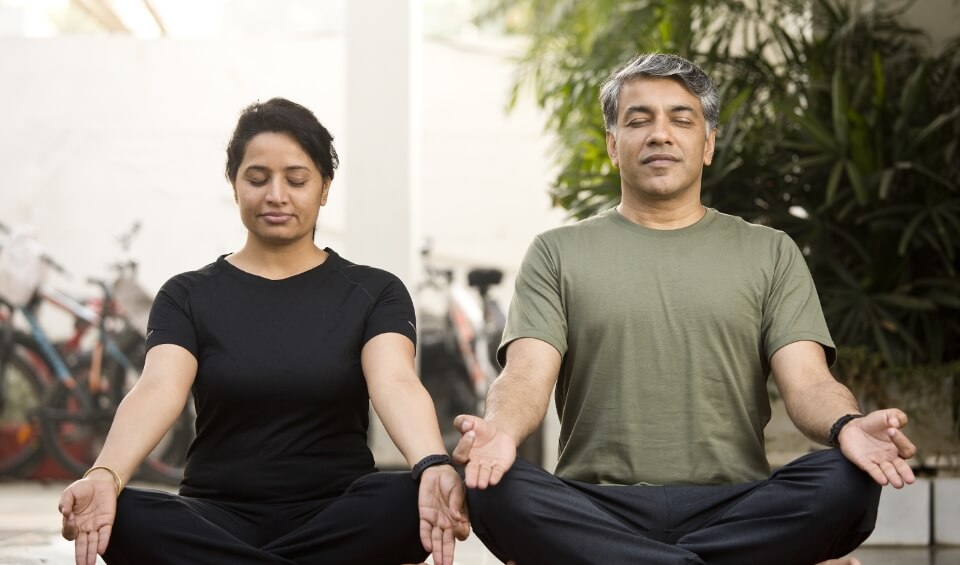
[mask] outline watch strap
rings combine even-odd
[[[864,414],[852,413],[841,416],[832,426],[829,432],[827,443],[833,447],[839,447],[839,442],[838,440],[840,432],[844,426],[854,419],[863,417]]]
[[[419,481],[422,474],[427,468],[439,465],[453,465],[453,462],[447,454],[433,454],[425,457],[415,464],[411,470],[411,474],[414,481]]]

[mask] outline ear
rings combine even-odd
[[[235,183],[231,183],[231,187],[233,192],[235,203],[239,203],[238,199],[238,195]]]
[[[617,144],[616,138],[614,133],[609,130],[607,130],[605,134],[608,155],[610,158],[614,167],[619,167],[616,144]]]
[[[709,166],[712,162],[715,148],[715,141],[717,133],[717,129],[713,128],[707,136],[706,143],[705,142],[703,162],[705,166]]]
[[[332,178],[323,177],[323,181],[321,190],[321,194],[320,205],[325,206],[328,196],[330,188],[332,184]]]

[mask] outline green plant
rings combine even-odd
[[[881,1],[860,3],[829,0],[770,2],[764,0],[700,1],[523,0],[493,2],[491,14],[509,14],[518,31],[531,35],[530,47],[520,62],[513,100],[524,85],[532,85],[538,104],[549,112],[547,129],[555,135],[559,172],[551,191],[554,203],[578,219],[589,216],[619,201],[619,177],[607,158],[597,92],[603,78],[638,51],[676,52],[701,64],[718,83],[725,102],[715,158],[703,177],[704,203],[785,231],[800,244],[817,285],[830,329],[840,345],[869,347],[895,366],[960,360],[960,117],[960,36],[938,53],[928,53],[922,34],[900,23],[902,9]]]

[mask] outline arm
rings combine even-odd
[[[122,484],[127,484],[144,458],[158,443],[182,411],[197,371],[197,361],[190,352],[176,345],[165,344],[154,347],[148,351],[142,376],[119,405],[105,443],[93,466],[106,466],[117,472]],[[69,540],[75,540],[76,564],[95,563],[97,554],[106,551],[115,514],[117,491],[113,475],[109,471],[98,469],[67,487],[60,500],[60,510],[63,515],[63,536]]]
[[[435,408],[429,395],[420,382],[414,367],[414,344],[407,337],[397,333],[384,333],[371,338],[361,350],[361,361],[371,401],[386,430],[411,467],[427,455],[446,453],[437,421]],[[453,538],[466,539],[469,532],[469,522],[464,511],[465,495],[462,481],[452,466],[441,465],[427,468],[421,475],[418,500],[421,540],[425,549],[433,552],[434,563],[452,565],[455,542]]]
[[[469,488],[483,488],[497,484],[514,462],[518,445],[536,429],[546,413],[551,392],[557,380],[561,363],[561,355],[552,345],[534,338],[520,338],[508,345],[504,370],[491,386],[486,401],[486,411],[483,419],[467,415],[458,416],[454,425],[464,434],[454,452],[454,458],[466,466],[466,483]]]
[[[853,394],[830,374],[822,347],[812,341],[799,341],[787,345],[775,352],[771,359],[772,370],[789,416],[799,430],[815,441],[826,443],[832,424],[845,414],[861,413]],[[840,448],[846,458],[866,472],[880,485],[892,484],[896,488],[914,482],[914,475],[906,461],[915,454],[915,447],[900,429],[907,424],[907,415],[898,409],[888,409],[871,412],[864,417],[850,421],[841,431],[838,440]]]

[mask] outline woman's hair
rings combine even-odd
[[[309,109],[289,100],[277,97],[264,102],[256,102],[246,107],[241,114],[231,139],[227,147],[226,176],[233,184],[235,181],[249,141],[258,134],[267,132],[284,133],[294,138],[305,152],[309,155],[324,178],[332,179],[339,164],[339,159],[332,142],[334,138]]]

